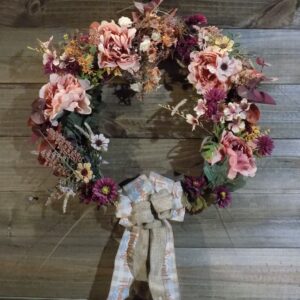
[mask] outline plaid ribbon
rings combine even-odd
[[[122,188],[123,192],[120,197],[116,214],[125,230],[116,256],[114,270],[108,300],[124,300],[130,295],[130,288],[134,280],[141,280],[148,281],[153,300],[179,300],[180,296],[175,257],[173,232],[170,224],[167,220],[183,221],[185,210],[181,202],[182,194],[181,184],[170,179],[153,172],[148,176],[142,175]],[[144,249],[138,245],[142,242],[150,248],[150,263],[156,261],[156,265],[150,266],[150,272],[145,273],[144,265],[137,261],[137,248]],[[153,222],[149,220],[150,217],[148,209],[142,210],[148,206],[147,201],[151,202],[152,209],[156,211]],[[151,259],[151,252],[154,259],[156,252],[161,256],[161,260]],[[148,230],[145,235],[145,230]]]

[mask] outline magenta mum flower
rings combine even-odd
[[[230,205],[231,201],[232,200],[231,195],[227,187],[223,186],[219,186],[214,190],[216,197],[216,202],[219,207],[224,208],[228,207]]]
[[[202,194],[203,190],[206,185],[206,181],[204,176],[196,176],[198,177],[190,176],[185,176],[183,181],[182,182],[183,189],[193,198],[195,198],[200,195]]]
[[[274,143],[272,139],[268,135],[265,135],[258,137],[256,141],[257,149],[258,153],[263,156],[271,155],[272,152],[274,148]]]
[[[204,94],[205,101],[206,99],[207,112],[206,112],[209,117],[216,114],[218,109],[218,103],[226,98],[226,93],[223,89],[217,88],[213,88],[209,90]]]
[[[93,194],[93,200],[98,202],[100,206],[101,205],[106,205],[116,200],[118,195],[117,184],[110,178],[101,178],[103,179],[98,179],[95,183],[92,190]]]

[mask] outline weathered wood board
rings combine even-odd
[[[0,4],[0,24],[19,27],[28,26],[51,27],[59,27],[63,24],[70,26],[83,27],[92,21],[105,19],[107,20],[114,19],[123,15],[129,15],[133,8],[133,1],[129,0],[83,0],[42,0],[36,1],[10,0],[9,3],[3,1]],[[299,6],[297,0],[257,0],[253,1],[249,0],[245,1],[237,0],[215,0],[169,1],[165,0],[161,6],[166,9],[178,7],[178,13],[184,16],[193,13],[202,13],[207,16],[210,24],[225,27],[252,28],[299,28],[299,16],[298,18]]]
[[[273,65],[267,71],[267,75],[279,77],[277,81],[263,87],[275,97],[277,106],[260,106],[262,111],[261,126],[271,128],[276,147],[274,155],[258,162],[259,168],[257,176],[249,181],[244,188],[235,193],[232,206],[225,210],[218,210],[213,207],[199,216],[187,216],[185,223],[173,223],[178,269],[183,300],[206,299],[300,299],[300,263],[300,82],[300,34],[298,29],[300,25],[299,0],[258,0],[254,1],[228,0],[190,1],[165,1],[164,7],[178,7],[181,15],[185,15],[200,11],[206,14],[211,24],[221,25],[236,34],[241,34],[240,42],[253,57],[262,56]],[[113,261],[123,229],[116,225],[113,208],[103,212],[74,200],[69,203],[67,215],[63,215],[61,203],[57,202],[45,207],[47,191],[57,181],[49,170],[38,165],[30,151],[35,148],[30,143],[30,131],[26,126],[30,105],[47,79],[42,73],[40,57],[25,48],[34,45],[37,37],[44,41],[51,35],[61,37],[64,32],[72,32],[72,28],[85,28],[92,20],[104,18],[109,19],[121,9],[131,5],[131,1],[50,0],[33,1],[14,0],[0,2],[0,23],[9,27],[0,27],[0,259],[0,299],[106,299],[113,268]],[[188,125],[181,121],[170,118],[167,112],[157,106],[162,103],[175,104],[187,95],[176,82],[170,90],[162,89],[147,97],[143,103],[133,100],[130,106],[119,103],[111,88],[105,89],[103,110],[99,115],[102,131],[112,138],[110,148],[106,158],[111,164],[105,167],[105,173],[119,180],[152,170],[173,177],[175,172],[198,173],[201,162],[198,150],[201,141],[198,135],[192,134]],[[277,28],[264,31],[260,28]],[[43,4],[35,7],[31,3]],[[28,200],[34,196],[38,200]]]

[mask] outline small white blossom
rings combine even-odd
[[[145,38],[140,44],[140,51],[145,52],[149,50],[151,43],[150,39],[148,38],[150,37],[145,37]]]
[[[193,132],[198,124],[199,126],[199,123],[198,118],[197,118],[190,114],[187,114],[186,117],[186,122],[192,125],[192,130]]]
[[[159,32],[155,31],[154,31],[151,36],[151,39],[154,41],[159,41],[161,38],[161,34]]]
[[[119,18],[118,22],[119,26],[124,27],[131,27],[133,23],[131,19],[127,17],[126,17],[123,16]]]
[[[91,136],[91,146],[95,149],[99,151],[107,151],[108,149],[108,145],[110,140],[107,138],[102,134],[97,134],[99,135],[95,135]]]
[[[134,83],[130,85],[130,87],[133,91],[138,92],[138,93],[142,91],[142,85],[143,87],[142,83],[138,82],[136,83]]]

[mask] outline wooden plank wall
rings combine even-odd
[[[235,200],[230,208],[220,211],[213,208],[198,216],[187,216],[184,224],[174,224],[175,242],[181,291],[183,300],[206,299],[300,299],[300,198],[300,71],[300,24],[299,1],[295,0],[165,0],[165,7],[178,7],[181,14],[185,15],[199,11],[206,14],[211,24],[220,25],[242,35],[241,42],[250,54],[264,56],[273,66],[268,70],[269,75],[279,77],[278,82],[264,87],[276,98],[277,106],[262,106],[262,125],[270,128],[275,139],[276,149],[273,156],[260,161],[258,174],[241,190],[234,195]],[[28,143],[30,132],[25,126],[31,103],[36,96],[39,88],[47,79],[42,75],[40,59],[26,49],[26,45],[34,45],[37,37],[43,40],[53,34],[58,37],[76,27],[85,28],[90,21],[112,18],[116,12],[131,5],[129,0],[44,0],[38,1],[13,0],[0,2],[0,233],[0,299],[105,299],[111,278],[114,257],[122,231],[118,226],[111,210],[105,212],[72,202],[66,215],[62,215],[60,203],[49,207],[44,207],[47,191],[55,182],[48,170],[38,165],[30,152],[32,146]],[[134,100],[131,106],[120,105],[111,88],[105,90],[105,108],[100,115],[104,132],[112,138],[110,151],[107,158],[111,163],[105,172],[119,180],[141,173],[155,170],[172,177],[174,170],[192,172],[198,162],[199,141],[190,132],[190,127],[180,121],[174,125],[158,107],[158,103],[175,103],[184,97],[184,92],[175,83],[172,92],[162,89],[151,95],[142,103]],[[36,196],[39,200],[28,201],[29,196]],[[54,254],[53,248],[60,243]]]

